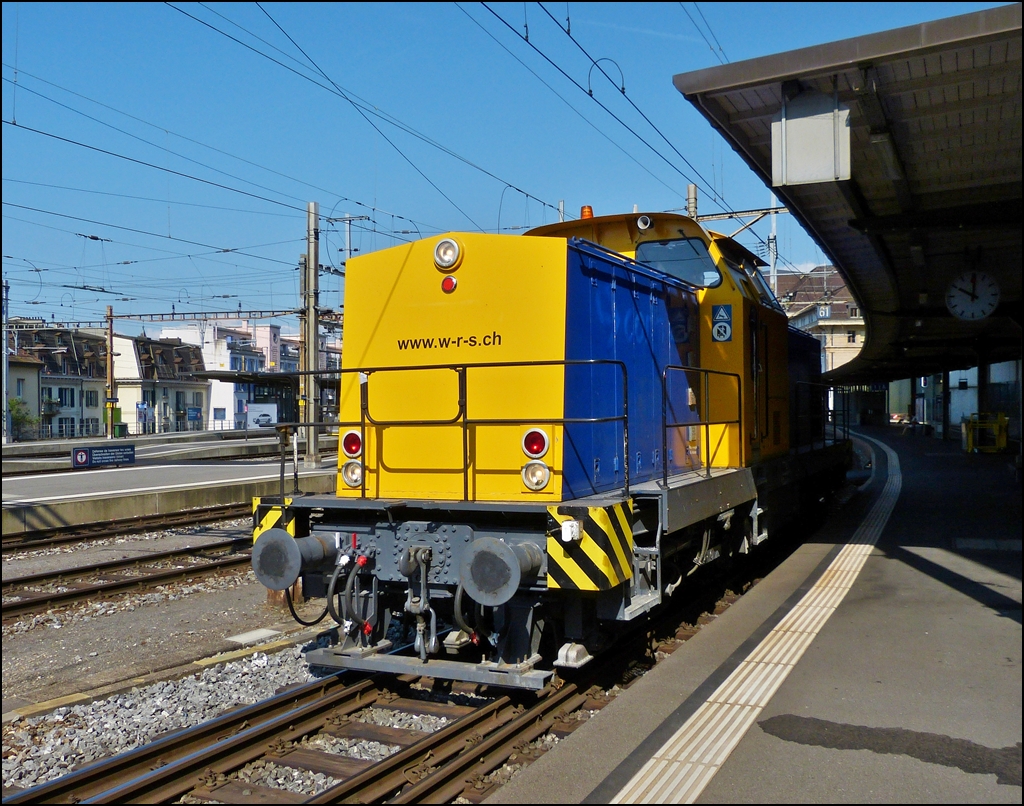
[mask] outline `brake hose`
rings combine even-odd
[[[338,614],[335,600],[337,583],[344,566],[340,564],[337,565],[329,583],[327,591],[327,607],[331,616],[339,625],[343,625],[343,618]]]
[[[359,616],[352,602],[352,592],[357,575],[358,568],[353,567],[346,581],[344,592],[344,602],[346,614],[350,615],[353,622],[357,624],[361,630],[367,622]]]
[[[290,612],[294,620],[302,626],[310,627],[319,624],[325,618],[328,613],[328,607],[326,607],[319,617],[312,621],[306,621],[299,617],[294,608],[290,590],[290,588],[286,588],[285,591],[287,604]],[[328,606],[330,601],[328,598]]]

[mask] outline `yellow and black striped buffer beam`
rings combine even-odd
[[[549,514],[554,523],[547,536],[548,588],[587,591],[609,590],[632,578],[633,538],[633,503],[631,498],[625,502],[603,507],[590,507],[561,505],[548,507]],[[579,540],[563,541],[562,524],[574,520],[580,523]]]
[[[272,528],[281,528],[286,530],[290,535],[295,536],[295,519],[290,510],[292,499],[284,498],[284,508],[280,504],[268,505],[261,505],[260,497],[253,497],[253,543],[266,531]]]

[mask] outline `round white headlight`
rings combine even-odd
[[[461,259],[461,250],[458,242],[451,238],[444,238],[435,245],[434,256],[434,260],[437,267],[442,270],[447,271],[452,270],[457,267]]]
[[[543,489],[547,484],[550,478],[550,470],[544,462],[540,461],[531,461],[523,467],[521,474],[524,484],[531,490],[537,491]]]
[[[344,482],[350,487],[358,487],[361,485],[363,476],[363,468],[360,461],[352,460],[345,463],[341,470],[341,475]]]

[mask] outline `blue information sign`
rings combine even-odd
[[[115,465],[135,465],[135,445],[119,445],[107,447],[76,448],[71,451],[72,467],[78,469]]]

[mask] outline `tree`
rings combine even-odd
[[[17,440],[30,437],[39,421],[38,417],[32,415],[25,401],[20,398],[8,398],[8,409],[11,421],[11,438]]]

